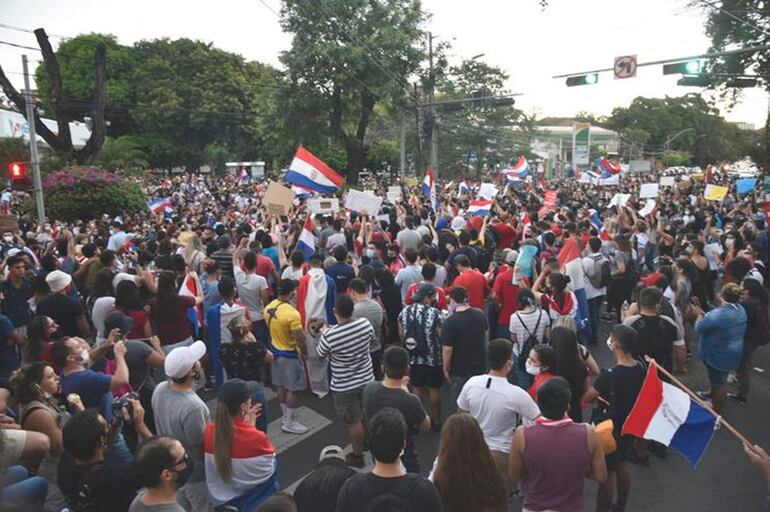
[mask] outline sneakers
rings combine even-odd
[[[345,457],[345,461],[346,465],[359,468],[363,468],[365,465],[364,454],[357,454],[350,452]]]
[[[726,380],[728,384],[737,384],[738,382],[737,376],[733,372],[729,372]]]
[[[305,426],[295,420],[291,420],[282,422],[282,431],[293,434],[305,434],[309,429]]]
[[[727,397],[734,401],[738,402],[739,404],[744,405],[747,403],[747,397],[734,393],[729,393],[728,392]]]
[[[704,401],[711,400],[711,392],[709,391],[696,391],[696,395]]]

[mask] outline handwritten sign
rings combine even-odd
[[[394,202],[401,200],[402,196],[402,190],[400,186],[388,186],[387,197],[389,201]]]
[[[656,201],[653,199],[648,199],[645,205],[642,209],[638,211],[639,216],[644,217],[645,217],[651,214],[655,209],[656,205]]]
[[[609,206],[617,206],[622,207],[626,205],[631,196],[631,194],[616,193],[609,202]]]
[[[488,199],[494,199],[500,190],[492,183],[482,183],[479,190],[478,195],[481,198]]]
[[[291,208],[295,195],[293,190],[283,186],[276,182],[271,182],[266,191],[262,202],[266,205],[268,213],[278,215],[287,214]]]
[[[721,201],[726,195],[728,191],[728,187],[714,185],[712,184],[708,184],[705,189],[704,194],[704,199],[712,201]]]
[[[671,187],[675,186],[675,177],[671,176],[665,176],[660,178],[659,185],[662,186],[666,186]]]
[[[659,183],[644,183],[646,184],[641,184],[639,194],[639,198],[653,198],[658,197],[659,191]]]
[[[383,201],[383,198],[372,194],[360,191],[354,189],[350,189],[347,196],[345,204],[345,208],[352,211],[361,212],[365,212],[370,215],[376,215],[379,211]]]
[[[339,200],[336,198],[313,198],[308,201],[308,206],[311,213],[314,214],[335,213],[339,211]]]

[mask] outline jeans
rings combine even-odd
[[[751,367],[750,365],[752,356],[756,346],[752,345],[750,346],[744,345],[744,350],[739,367],[736,372],[739,384],[738,385],[738,395],[744,398],[748,397],[750,386]]]
[[[588,300],[590,333],[590,343],[595,344],[598,340],[598,332],[600,323],[599,318],[601,305],[604,299],[605,295],[601,295]]]
[[[370,358],[371,356],[374,377],[377,382],[383,380],[382,361],[382,356],[383,350],[379,348],[378,350],[370,352]]]
[[[42,509],[47,495],[48,483],[43,477],[29,477],[28,471],[22,466],[11,466],[2,474],[0,474],[0,501],[7,503],[23,506],[30,506],[34,510]]]

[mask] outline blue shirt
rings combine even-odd
[[[409,265],[399,270],[395,278],[395,282],[400,288],[402,302],[405,302],[407,291],[411,285],[422,281],[421,267],[418,263],[414,265]]]
[[[337,293],[346,293],[349,282],[355,277],[355,273],[353,267],[343,262],[339,262],[326,269],[326,274],[334,280]]]
[[[700,335],[699,356],[704,363],[715,369],[722,371],[730,371],[738,368],[743,351],[743,340],[747,322],[747,316],[744,308],[739,305],[727,303],[707,313],[704,317],[695,324],[695,331]]]
[[[274,265],[276,269],[280,269],[280,262],[279,255],[277,247],[262,248],[262,255],[268,257],[272,260]]]
[[[30,313],[28,300],[32,297],[33,294],[31,286],[31,282],[28,278],[24,277],[18,289],[9,279],[2,283],[2,291],[4,295],[4,299],[2,303],[2,314],[7,316],[13,323],[16,327],[25,326],[29,323]]]
[[[17,344],[12,342],[9,338],[10,334],[14,331],[14,325],[7,316],[0,315],[0,377],[8,378],[14,370],[19,368],[21,362],[19,348]]]
[[[112,376],[86,369],[86,370],[76,372],[61,376],[61,386],[63,397],[71,393],[75,393],[79,395],[86,409],[94,407],[98,408],[100,413],[110,422],[112,415],[111,407],[112,397],[110,390]]]
[[[205,271],[200,277],[200,281],[204,295],[203,310],[206,311],[215,304],[222,302],[222,298],[219,292],[218,287],[219,280],[212,283],[208,283],[208,275]]]

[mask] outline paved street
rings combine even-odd
[[[762,510],[767,492],[759,473],[750,465],[739,443],[726,429],[717,432],[711,445],[698,468],[692,470],[679,455],[671,451],[665,460],[651,456],[651,468],[630,465],[632,477],[632,493],[628,507],[628,511],[747,511]],[[298,482],[311,470],[322,448],[330,443],[345,447],[349,444],[344,430],[336,420],[330,395],[321,400],[308,394],[303,396],[300,418],[311,429],[306,435],[298,436],[283,433],[280,429],[280,410],[273,393],[269,393],[268,415],[270,438],[279,450],[279,478],[282,488],[292,491]],[[770,346],[757,349],[753,366],[759,369],[752,372],[752,391],[749,404],[744,406],[729,401],[725,416],[734,426],[751,440],[766,447],[770,445],[770,410],[766,405],[770,398]],[[431,467],[438,447],[439,435],[431,431],[416,437],[422,468],[425,473]],[[690,373],[683,379],[695,389],[705,389],[707,382],[704,366],[694,359],[690,364]],[[602,368],[611,365],[611,355],[603,342],[593,349],[594,356]],[[588,482],[586,500],[587,510],[593,510],[596,485]],[[456,409],[445,388],[444,397],[444,415],[451,414]],[[513,503],[510,511],[520,511],[520,503]]]

